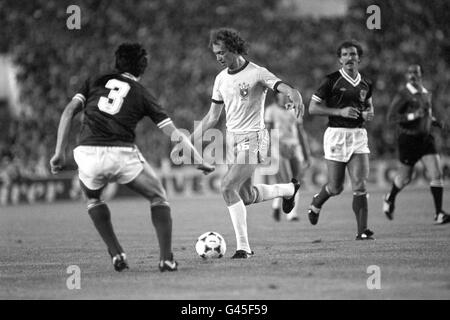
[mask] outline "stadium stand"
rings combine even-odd
[[[392,130],[386,130],[385,114],[394,92],[403,81],[403,72],[409,62],[420,61],[425,69],[425,86],[433,91],[434,104],[449,123],[450,79],[450,22],[441,13],[450,11],[450,2],[432,0],[425,3],[419,0],[400,2],[392,0],[381,2],[383,33],[366,28],[366,9],[371,1],[351,1],[346,17],[290,17],[279,12],[276,0],[250,1],[235,1],[225,7],[221,0],[201,1],[102,1],[92,0],[78,1],[81,11],[81,30],[67,30],[65,22],[68,16],[66,9],[70,1],[44,1],[20,2],[7,0],[0,2],[1,37],[0,52],[10,54],[19,68],[18,78],[21,88],[21,101],[24,107],[18,117],[3,122],[0,148],[2,181],[49,176],[48,161],[53,151],[60,113],[86,77],[93,72],[100,73],[112,68],[114,48],[123,41],[140,41],[150,52],[149,71],[141,82],[159,98],[179,127],[192,130],[194,121],[200,119],[209,109],[213,78],[219,69],[208,47],[208,29],[220,26],[230,26],[242,31],[244,37],[251,39],[250,58],[256,62],[270,66],[273,73],[286,75],[287,80],[300,89],[307,103],[320,78],[337,67],[334,52],[336,43],[349,38],[359,39],[366,51],[361,69],[375,82],[374,102],[376,113],[375,121],[368,126],[373,158],[393,158],[396,148]],[[147,159],[157,166],[169,155],[170,143],[154,125],[144,122],[138,129],[138,144]],[[321,137],[324,119],[313,118],[305,114],[305,125],[310,137]],[[450,135],[435,135],[443,154],[450,155]],[[320,140],[311,141],[313,153],[320,157],[322,153]],[[416,21],[412,25],[405,21]]]

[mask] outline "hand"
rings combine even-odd
[[[340,109],[339,115],[342,117],[347,118],[356,119],[359,117],[360,111],[356,108],[349,106],[342,109]]]
[[[51,173],[53,174],[57,174],[63,169],[65,162],[65,158],[64,154],[60,153],[55,153],[51,159],[50,161]]]
[[[364,111],[362,112],[362,116],[364,120],[365,121],[372,121],[374,117],[374,112],[370,111]]]
[[[296,90],[292,90],[287,96],[290,101],[291,102],[286,103],[285,106],[287,110],[294,109],[295,111],[296,117],[303,117],[305,108],[301,94]]]
[[[215,166],[212,165],[208,163],[204,162],[205,163],[196,166],[196,168],[202,171],[203,171],[204,176],[209,174],[215,170]]]

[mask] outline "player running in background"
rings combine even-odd
[[[147,67],[147,52],[138,44],[123,44],[116,50],[116,72],[87,80],[65,108],[59,123],[55,153],[50,161],[51,169],[54,174],[63,169],[65,162],[65,153],[73,117],[82,110],[84,115],[78,146],[74,150],[74,158],[78,166],[80,183],[87,200],[87,210],[95,226],[106,245],[116,271],[122,271],[128,267],[125,253],[116,236],[112,226],[109,208],[102,199],[102,191],[109,181],[127,185],[131,189],[142,195],[150,201],[151,218],[156,231],[160,249],[160,257],[159,268],[161,272],[177,270],[177,263],[174,259],[172,251],[172,223],[169,205],[164,188],[152,168],[143,157],[134,142],[136,124],[147,115],[168,137],[175,133],[183,138],[184,143],[192,148],[199,164],[197,168],[207,173],[213,171],[214,167],[203,162],[201,156],[195,151],[188,138],[182,135],[156,100],[138,81]]]
[[[345,41],[338,47],[337,54],[342,68],[337,71],[326,76],[321,85],[312,97],[309,107],[310,115],[329,116],[328,126],[324,135],[324,150],[327,167],[327,183],[321,188],[320,192],[313,197],[308,214],[311,224],[317,224],[322,206],[330,197],[338,195],[342,192],[345,178],[345,169],[347,168],[352,184],[353,194],[353,200],[352,207],[356,217],[357,227],[357,233],[356,240],[373,240],[373,232],[367,228],[368,218],[368,205],[366,184],[369,174],[369,153],[367,132],[364,126],[364,121],[371,121],[375,115],[372,102],[372,85],[370,81],[359,73],[358,69],[363,52],[362,48],[356,41]]]
[[[222,28],[210,31],[210,46],[218,62],[224,69],[216,76],[213,88],[210,110],[195,130],[192,136],[196,137],[201,136],[200,132],[204,132],[216,125],[224,108],[226,114],[227,140],[227,158],[228,170],[222,179],[221,191],[230,214],[236,237],[237,249],[232,258],[245,259],[253,255],[248,239],[246,205],[274,199],[278,197],[283,197],[283,210],[287,213],[291,211],[295,204],[295,196],[300,186],[299,182],[293,178],[291,183],[271,185],[259,184],[253,185],[253,177],[255,170],[259,164],[263,163],[267,153],[269,137],[264,125],[264,108],[267,89],[280,92],[288,96],[291,105],[299,114],[303,115],[304,108],[301,95],[298,91],[285,83],[265,68],[259,66],[243,57],[247,54],[247,47],[244,39],[234,29]],[[180,149],[174,148],[171,156],[176,157],[180,154]]]
[[[276,92],[274,102],[265,108],[265,119],[266,127],[269,132],[273,129],[277,129],[279,133],[279,150],[278,154],[271,154],[271,158],[277,157],[279,162],[279,170],[274,176],[276,182],[280,183],[288,181],[291,176],[302,182],[304,176],[305,170],[309,167],[311,154],[306,132],[303,126],[303,117],[296,117],[294,110],[289,110],[285,107],[289,102],[286,96]],[[282,198],[274,198],[272,204],[273,216],[276,221],[280,221],[281,206]],[[292,211],[285,216],[288,221],[299,221],[298,212],[299,194],[297,193],[295,201],[296,205]]]
[[[431,126],[435,125],[442,128],[442,123],[436,120],[432,114],[432,110],[431,93],[423,86],[422,81],[423,70],[420,65],[413,64],[408,67],[406,75],[407,81],[406,85],[399,90],[392,102],[388,115],[388,119],[391,123],[395,123],[397,128],[397,138],[399,157],[399,164],[398,173],[394,179],[390,192],[386,194],[383,200],[383,211],[389,220],[393,219],[396,195],[410,182],[414,171],[415,164],[421,160],[428,174],[430,181],[430,189],[433,197],[435,208],[435,212],[434,219],[437,224],[444,224],[450,222],[450,215],[445,212],[442,208],[444,182],[440,162],[440,158],[435,145],[435,141],[431,131]]]

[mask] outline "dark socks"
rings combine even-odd
[[[123,250],[119,243],[112,226],[110,212],[108,206],[104,203],[100,203],[93,206],[88,209],[88,212],[96,228],[106,245],[110,254],[110,255],[114,256],[118,254],[123,252]]]
[[[442,207],[443,191],[443,187],[432,186],[430,187],[434,202],[436,211],[436,215],[437,214],[442,211]]]
[[[322,206],[331,196],[326,189],[326,185],[323,185],[321,189],[317,196],[314,196],[312,204],[317,208],[321,208]]]
[[[353,201],[352,205],[354,213],[355,213],[357,224],[358,234],[360,234],[366,230],[367,229],[368,215],[368,207],[367,194],[364,194],[360,195],[353,195]]]
[[[389,196],[387,200],[390,202],[395,202],[396,195],[402,190],[400,189],[396,186],[394,182],[392,184],[391,192],[390,190]]]
[[[170,213],[170,208],[166,205],[158,205],[151,208],[151,212],[152,222],[154,226],[156,231],[160,249],[160,260],[172,260],[172,243],[171,245],[172,237],[172,221]]]

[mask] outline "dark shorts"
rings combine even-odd
[[[414,166],[416,162],[420,160],[423,156],[433,154],[437,154],[437,151],[434,138],[431,134],[425,135],[416,135],[400,134],[398,140],[399,154],[399,158],[400,162],[406,165],[410,166]]]

